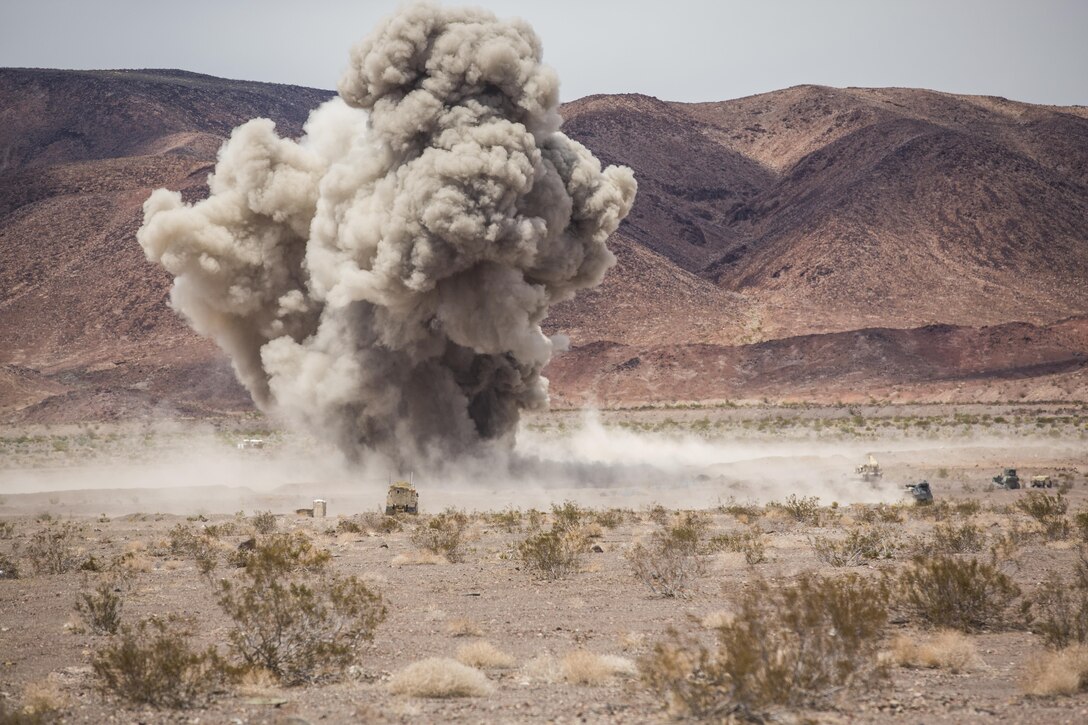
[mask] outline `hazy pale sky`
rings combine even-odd
[[[639,92],[677,101],[723,100],[806,83],[836,86],[905,86],[961,93],[995,95],[1037,103],[1088,105],[1088,0],[665,0],[660,2],[569,0],[489,0],[477,3],[502,17],[519,16],[530,21],[544,42],[545,60],[560,73],[564,101],[593,93]],[[346,65],[348,49],[401,3],[389,0],[0,0],[0,66],[68,68],[178,68],[225,77],[333,88]]]

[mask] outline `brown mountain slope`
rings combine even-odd
[[[675,104],[641,96],[593,96],[564,105],[565,130],[608,162],[631,164],[641,183],[635,210],[611,243],[619,261],[601,287],[554,308],[547,332],[569,334],[573,348],[549,368],[557,401],[641,402],[714,398],[828,399],[895,392],[909,398],[1085,398],[1088,218],[1088,112],[904,89],[831,89],[806,86],[717,104]],[[256,116],[271,117],[287,135],[298,135],[309,111],[331,95],[326,91],[212,78],[178,71],[0,71],[0,419],[51,421],[167,413],[193,415],[249,409],[250,404],[215,345],[196,337],[166,305],[170,279],[145,259],[134,239],[145,197],[159,185],[181,190],[189,200],[203,195],[218,147],[235,125]]]
[[[1088,311],[1088,119],[1086,110],[1043,107],[992,98],[967,97],[908,89],[838,89],[804,86],[763,95],[711,104],[666,103],[640,97],[595,97],[567,105],[568,129],[592,148],[633,167],[640,180],[640,196],[624,232],[675,262],[745,296],[759,315],[761,330],[769,337],[874,326],[914,326],[936,323],[991,324],[1020,319],[1043,324]]]

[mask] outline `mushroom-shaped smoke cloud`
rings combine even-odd
[[[279,138],[270,120],[256,119],[236,128],[220,152],[207,199],[188,206],[176,192],[159,189],[148,198],[138,239],[146,254],[176,276],[171,301],[197,331],[218,341],[259,407],[333,440],[353,458],[370,449],[398,459],[444,458],[475,450],[486,441],[510,441],[521,410],[547,405],[547,380],[540,375],[556,344],[540,331],[550,305],[598,283],[614,260],[605,243],[630,209],[637,189],[632,172],[624,167],[602,168],[591,152],[559,131],[557,77],[541,60],[541,43],[527,23],[501,21],[483,10],[443,8],[425,4],[402,9],[353,50],[336,98],[313,112],[300,142]]]

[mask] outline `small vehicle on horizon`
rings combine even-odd
[[[856,467],[855,472],[863,481],[872,483],[883,477],[883,473],[879,464],[873,455],[869,453],[867,462]]]
[[[1005,468],[1002,473],[994,476],[992,480],[994,486],[1010,490],[1019,489],[1021,485],[1016,469],[1012,468]]]
[[[411,481],[395,481],[388,488],[385,511],[386,515],[392,515],[397,513],[418,514],[418,493]]]
[[[916,505],[925,505],[933,502],[933,496],[929,482],[924,480],[914,484],[907,484],[905,487],[915,500]]]

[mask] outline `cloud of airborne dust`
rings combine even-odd
[[[557,76],[541,62],[541,43],[530,27],[522,21],[500,21],[485,10],[409,5],[383,23],[351,53],[350,67],[339,83],[339,96],[313,112],[300,142],[278,137],[271,121],[257,118],[237,128],[221,150],[206,200],[187,206],[178,193],[159,188],[146,202],[138,239],[146,254],[176,276],[171,301],[199,333],[212,337],[230,356],[237,374],[261,408],[333,441],[353,459],[370,449],[400,460],[441,459],[512,439],[520,411],[547,405],[547,380],[540,375],[556,344],[540,330],[550,305],[596,285],[614,261],[605,242],[631,208],[637,187],[630,168],[602,166],[588,150],[559,131]]]

